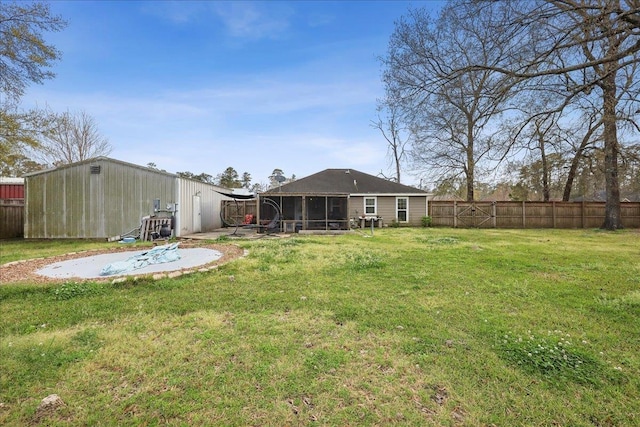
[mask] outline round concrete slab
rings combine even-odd
[[[223,254],[217,250],[205,248],[180,248],[178,251],[181,257],[179,260],[166,263],[150,265],[124,273],[101,277],[100,273],[104,266],[119,261],[125,261],[130,258],[148,251],[148,250],[125,252],[118,252],[96,255],[53,263],[34,272],[38,275],[59,279],[81,278],[85,279],[100,278],[108,278],[129,275],[142,275],[193,268],[213,262],[221,258]]]

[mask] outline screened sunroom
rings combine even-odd
[[[326,194],[277,193],[263,193],[258,195],[259,201],[259,222],[271,221],[276,217],[279,221],[281,230],[285,232],[298,232],[308,230],[350,230],[349,207],[349,195],[344,193]]]

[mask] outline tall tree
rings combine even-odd
[[[154,170],[164,172],[168,172],[164,169],[160,169],[154,162],[150,162],[145,166],[147,167]],[[180,172],[176,173],[178,174],[178,175],[182,173]],[[191,174],[190,172],[186,172],[187,174]]]
[[[547,152],[543,155],[539,155],[532,150],[529,154],[522,159],[509,164],[507,169],[513,177],[511,184],[510,195],[512,200],[539,200],[548,201],[552,198],[559,198],[562,193],[562,188],[566,173],[566,168],[567,160],[561,152],[553,151]],[[539,144],[538,135],[533,135],[533,144]]]
[[[531,54],[526,57],[507,58],[502,63],[493,65],[477,63],[474,67],[466,67],[458,71],[465,74],[470,69],[499,71],[509,76],[526,79],[536,79],[542,76],[557,76],[556,85],[548,89],[564,93],[566,104],[578,97],[593,93],[602,114],[603,145],[606,185],[606,207],[603,228],[613,230],[623,227],[620,214],[620,192],[618,176],[618,160],[620,149],[618,131],[623,122],[633,120],[629,113],[636,111],[640,96],[636,72],[640,57],[640,34],[639,15],[640,3],[636,0],[535,0],[527,2],[516,0],[505,0],[500,2],[469,0],[469,4],[477,5],[480,13],[488,13],[495,9],[509,10],[510,21],[500,27],[494,26],[493,30],[509,35],[510,39],[515,41],[514,48],[520,47],[528,49]]]
[[[176,175],[183,178],[186,178],[211,184],[214,184],[215,182],[212,176],[203,172],[204,173],[197,174],[197,175],[191,172],[187,171],[185,172],[177,172]]]
[[[18,177],[28,173],[38,171],[46,168],[46,165],[40,164],[24,155],[20,154],[15,154],[6,156],[8,161],[4,162],[0,162],[0,176],[11,177]]]
[[[20,99],[29,83],[41,83],[46,79],[52,78],[55,74],[49,69],[60,56],[60,52],[52,45],[46,43],[43,37],[44,32],[61,31],[67,24],[61,17],[52,15],[48,4],[41,2],[28,3],[2,1],[0,5],[0,90],[6,98],[3,102],[16,101]]]
[[[217,175],[215,181],[219,186],[227,188],[242,188],[242,182],[240,181],[238,172],[232,167],[227,167],[223,173]]]
[[[61,31],[67,24],[61,17],[52,15],[48,4],[41,2],[18,2],[0,1],[0,165],[10,166],[11,160],[22,157],[26,148],[37,146],[42,116],[36,111],[21,111],[19,107],[21,98],[30,83],[40,83],[55,76],[50,68],[62,55],[53,45],[46,43],[44,33]]]
[[[406,130],[402,123],[400,105],[388,97],[378,102],[378,115],[377,120],[371,122],[371,126],[379,130],[387,143],[387,155],[391,160],[392,166],[394,170],[394,176],[391,178],[396,182],[400,183],[402,166],[406,159],[407,153],[407,147],[409,140],[405,133]]]
[[[626,194],[630,201],[636,201],[640,202],[640,144],[635,144],[627,147],[621,154],[622,163],[621,161],[621,194]]]
[[[242,188],[249,189],[251,188],[251,183],[252,179],[250,173],[246,172],[245,171],[242,175],[241,181],[242,183]]]
[[[597,141],[601,140],[602,116],[591,115],[572,129],[570,141],[573,155],[570,161],[562,198],[563,201],[570,201],[573,185],[579,170],[578,169],[581,162],[588,152],[594,149]]]
[[[541,118],[532,122],[531,133],[529,139],[530,144],[529,148],[539,151],[541,168],[542,186],[542,201],[550,201],[551,194],[550,189],[551,184],[550,181],[551,169],[549,163],[548,152],[547,148],[549,139],[554,139],[558,138],[558,135],[552,133],[557,131],[554,120],[545,120]],[[557,146],[557,140],[555,142]]]
[[[56,166],[75,162],[110,154],[112,147],[109,142],[100,132],[94,118],[84,111],[74,113],[68,111],[61,113],[51,113],[51,123],[48,130],[44,132],[40,145],[34,151],[34,157],[44,163]]]
[[[297,180],[295,174],[288,178],[284,175],[283,169],[276,168],[268,178],[269,180],[269,188],[275,188],[285,183]]]
[[[462,174],[466,178],[466,200],[474,200],[474,186],[480,164],[492,153],[498,153],[501,146],[496,143],[498,132],[497,120],[508,107],[507,102],[511,96],[510,88],[518,80],[489,68],[499,64],[509,43],[496,40],[489,28],[503,21],[503,16],[497,8],[490,14],[477,14],[472,4],[447,4],[435,21],[425,9],[414,9],[397,23],[390,40],[387,56],[382,60],[386,68],[383,76],[388,98],[398,102],[413,137],[412,157],[415,163],[432,174],[437,173],[440,180]],[[469,68],[474,64],[487,64],[485,69]],[[466,68],[468,72],[453,72]]]
[[[48,128],[50,122],[47,115],[42,111],[35,110],[25,111],[10,107],[5,103],[0,106],[0,169],[10,171],[18,176],[31,171],[23,168],[24,164],[21,159],[26,158],[29,151],[38,147],[41,139],[43,130]],[[2,101],[2,96],[0,93],[0,104]]]

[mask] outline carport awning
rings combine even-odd
[[[255,199],[256,197],[255,195],[251,194],[248,195],[244,194],[228,193],[215,190],[213,190],[225,196],[235,199],[246,200],[251,199]]]

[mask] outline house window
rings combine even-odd
[[[365,215],[376,215],[377,209],[377,198],[373,197],[368,197],[364,199],[364,211]]]
[[[404,197],[396,197],[396,215],[398,222],[408,222],[409,215],[408,214],[408,198]]]

